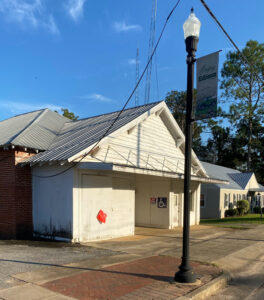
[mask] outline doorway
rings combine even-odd
[[[171,198],[170,196],[171,202],[171,227],[174,228],[180,226],[182,226],[182,206],[183,194],[181,193],[177,194],[173,193],[171,193]]]
[[[170,201],[169,197],[170,193],[170,182],[168,179],[151,176],[137,176],[136,181],[135,206],[135,220],[136,226],[141,226],[163,228],[170,228]]]

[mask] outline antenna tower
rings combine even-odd
[[[156,25],[157,5],[157,0],[152,0],[152,11],[150,29],[149,49],[148,55],[148,59],[150,59],[152,53],[154,48],[155,39]],[[151,83],[152,63],[152,58],[148,67],[146,75],[145,95],[145,103],[148,103],[150,99],[150,91]]]
[[[136,57],[136,85],[139,79],[139,48],[137,48]],[[135,92],[135,106],[138,106],[139,104],[139,87],[138,87]]]

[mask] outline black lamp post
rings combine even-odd
[[[191,165],[192,137],[193,108],[194,77],[194,73],[195,53],[197,49],[201,24],[199,20],[195,16],[192,9],[189,17],[183,25],[185,41],[186,45],[187,57],[187,65],[188,69],[187,74],[187,100],[186,104],[185,139],[185,159],[184,182],[184,213],[183,236],[183,242],[182,261],[179,267],[179,271],[175,274],[175,281],[185,283],[191,283],[196,281],[196,277],[189,263],[189,242],[190,220],[190,187]]]

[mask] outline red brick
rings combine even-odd
[[[5,150],[1,149],[0,152],[0,238],[27,238],[32,236],[32,197],[31,174],[31,170],[29,166],[21,167],[18,163],[34,154],[29,152],[13,150]]]
[[[183,286],[180,284],[171,284],[175,273],[178,269],[180,263],[180,259],[167,256],[154,256],[108,267],[98,270],[97,269],[49,282],[41,285],[55,292],[81,300],[90,299],[145,299],[174,299],[191,291],[198,286],[189,285]],[[213,266],[196,263],[190,263],[194,268],[196,274],[202,276],[201,285],[206,283],[211,280],[207,275],[210,274],[212,278],[219,275],[220,270]]]

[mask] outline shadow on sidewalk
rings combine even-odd
[[[155,275],[136,273],[122,272],[118,271],[114,271],[102,269],[85,268],[81,267],[67,266],[55,264],[46,263],[34,262],[26,261],[12,260],[4,259],[0,259],[0,262],[10,262],[23,264],[36,265],[61,268],[77,270],[86,271],[90,271],[106,273],[124,275],[128,275],[143,278],[150,279],[163,282],[171,282],[173,281],[173,277],[171,276]]]

